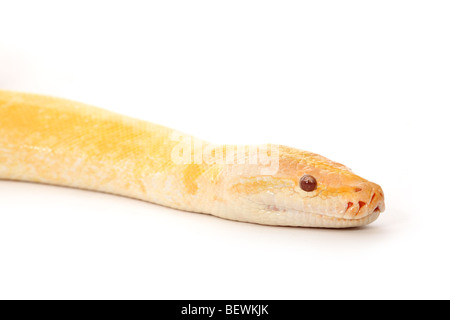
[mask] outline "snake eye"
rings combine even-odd
[[[309,175],[304,175],[300,180],[299,186],[300,184],[301,189],[307,192],[311,192],[317,189],[317,182],[315,178],[313,176]]]

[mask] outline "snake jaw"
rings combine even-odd
[[[247,195],[244,197],[250,204],[259,220],[261,224],[335,228],[342,228],[357,227],[369,224],[376,220],[380,214],[384,209],[384,196],[381,188],[377,185],[368,181],[364,181],[356,187],[345,186],[341,189],[326,188],[325,185],[322,190],[318,190],[314,195],[298,192],[294,189],[284,188],[266,190],[255,194]]]
[[[346,218],[314,212],[308,212],[291,209],[285,209],[271,205],[267,205],[260,215],[266,217],[264,220],[268,222],[262,224],[266,224],[284,226],[296,226],[324,228],[351,228],[365,226],[375,221],[380,216],[381,210],[377,208],[369,214],[362,217]],[[260,219],[260,223],[264,219]]]

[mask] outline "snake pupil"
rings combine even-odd
[[[304,175],[300,180],[300,185],[301,189],[307,192],[309,192],[314,191],[317,187],[317,182],[315,178],[313,176],[309,175]]]

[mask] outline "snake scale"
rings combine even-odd
[[[0,179],[35,182],[79,188],[126,196],[182,210],[208,214],[227,219],[266,225],[336,228],[346,228],[366,225],[374,221],[384,209],[384,195],[380,186],[358,176],[345,166],[313,153],[279,145],[238,146],[232,145],[216,145],[163,126],[113,113],[99,108],[68,100],[39,95],[0,90]]]

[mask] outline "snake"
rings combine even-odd
[[[282,145],[272,144],[246,145],[216,144],[161,125],[119,114],[83,103],[50,96],[12,91],[0,90],[0,179],[39,183],[90,190],[133,198],[184,211],[207,214],[225,219],[262,225],[327,228],[347,228],[365,226],[376,220],[385,208],[383,191],[380,186],[357,175],[346,166],[314,153]]]

